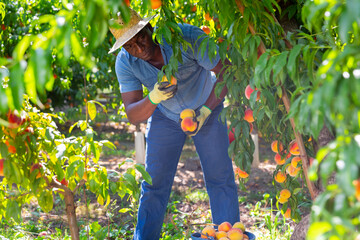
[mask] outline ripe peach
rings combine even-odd
[[[216,237],[216,239],[220,239],[224,237],[227,237],[227,232],[223,231],[219,231],[215,233]]]
[[[161,0],[151,0],[151,8],[154,9],[159,9],[157,8],[161,7],[162,3]]]
[[[248,173],[242,170],[238,167],[235,169],[235,174],[237,175],[241,178],[246,178],[250,175]]]
[[[233,228],[241,229],[243,233],[244,231],[245,233],[245,228],[244,224],[240,222],[236,222],[235,224],[234,222]]]
[[[188,117],[184,118],[181,122],[181,127],[184,132],[192,132],[196,130],[197,126],[198,123],[195,120],[194,122],[194,118],[191,117]]]
[[[233,228],[229,230],[227,234],[227,237],[231,240],[242,240],[243,238],[243,233],[240,229],[236,228]]]
[[[4,159],[0,159],[0,176],[4,176]]]
[[[213,226],[207,226],[202,230],[201,234],[202,232],[202,237],[201,235],[202,239],[204,237],[208,238],[206,237],[211,236],[215,238],[216,234],[215,236],[215,232],[216,232]]]
[[[250,85],[247,85],[246,89],[245,87],[245,97],[248,99],[250,99],[251,95],[254,91],[254,89],[252,89]],[[260,98],[261,93],[258,91],[257,94],[256,100],[257,102]],[[255,90],[257,90],[256,87]]]
[[[290,176],[295,177],[297,175],[301,168],[299,167],[295,168],[295,167],[292,166],[294,165],[289,165],[286,169],[286,171]]]
[[[16,147],[11,145],[9,145],[8,148],[8,152],[14,154],[17,152],[16,149]]]
[[[227,222],[225,222],[221,223],[218,227],[218,230],[221,231],[228,232],[232,227],[231,223]]]
[[[290,218],[291,216],[291,210],[289,207],[284,214],[285,219],[286,218]]]
[[[194,4],[191,8],[192,13],[193,12],[196,12],[197,10],[197,6],[195,5]]]
[[[301,163],[301,158],[299,157],[295,157],[291,160],[291,164],[295,169],[300,161]]]
[[[360,179],[356,179],[358,180],[354,180],[353,183],[353,184],[355,188],[355,196],[358,201],[360,201]]]
[[[279,149],[281,153],[283,151],[283,147],[282,143],[277,141],[277,140],[273,141],[271,144],[271,148],[273,152],[278,153],[279,153]]]
[[[286,199],[290,198],[291,194],[291,192],[287,189],[283,189],[280,193],[280,198],[283,197],[281,198],[286,198]]]
[[[245,120],[250,123],[254,122],[253,111],[249,108],[245,110],[245,114],[244,119]]]
[[[229,238],[227,237],[223,237],[219,238],[219,240],[229,240]]]
[[[207,26],[201,26],[201,28],[205,33],[209,35],[210,33],[210,28]]]
[[[124,0],[124,2],[129,8],[130,4],[130,0]]]
[[[280,171],[275,175],[275,181],[279,183],[282,183],[286,181],[286,174]]]
[[[164,75],[161,80],[161,81],[159,82],[164,83],[164,87],[169,86],[176,85],[177,83],[177,79],[173,76],[171,76],[170,82],[167,78],[166,75]]]
[[[43,167],[41,163],[36,163],[32,165],[30,170],[30,174],[31,173],[36,170],[37,171],[38,171],[36,176],[36,180],[37,179],[42,177],[42,173]]]
[[[286,160],[286,158],[280,157],[282,156],[278,153],[277,152],[274,158],[275,162],[279,165],[281,165],[285,164]]]
[[[184,109],[180,114],[180,119],[183,119],[187,117],[191,117],[192,118],[196,116],[195,111],[192,109]]]
[[[235,128],[232,128],[232,130],[230,130],[229,135],[229,143],[233,142],[235,139],[235,134],[234,136],[235,130]]]
[[[282,204],[286,203],[287,201],[288,203],[288,198],[280,197],[279,196],[278,202]]]
[[[205,20],[208,21],[212,20],[212,19],[209,13],[205,13],[204,16]]]
[[[296,140],[292,140],[289,145],[289,150],[292,155],[299,155],[300,153],[300,151],[297,143]]]

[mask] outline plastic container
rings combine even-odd
[[[204,240],[204,238],[201,238],[201,234],[199,233],[194,233],[191,235],[191,239],[194,240]],[[243,233],[249,237],[249,240],[255,240],[256,238],[257,237],[253,234],[249,232],[246,231]],[[208,237],[209,240],[214,240],[214,238],[212,237]]]

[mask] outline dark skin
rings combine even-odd
[[[152,33],[153,29],[150,24],[142,30],[125,44],[123,46],[128,53],[133,56],[148,62],[160,70],[164,65],[164,60],[159,45],[154,42],[152,38]],[[151,103],[148,97],[143,98],[143,90],[138,90],[136,91],[122,93],[122,98],[129,121],[133,124],[137,124],[147,120],[153,113],[157,106]],[[217,76],[217,80],[212,90],[212,91],[204,105],[208,107],[212,110],[223,100],[226,95],[228,90],[224,87],[218,99],[214,91],[217,83],[223,81],[223,65],[222,61],[220,61],[212,70]],[[226,58],[225,64],[230,66],[230,63]]]

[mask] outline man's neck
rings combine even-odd
[[[164,60],[162,55],[161,50],[159,45],[157,45],[155,49],[155,53],[153,58],[151,60],[147,61],[152,65],[159,69],[161,69],[164,65]]]

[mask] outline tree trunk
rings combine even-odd
[[[79,240],[79,229],[77,223],[76,213],[75,209],[76,210],[74,202],[74,195],[72,191],[70,190],[64,192],[64,198],[66,206],[66,210],[68,221],[70,232],[72,240]]]
[[[310,225],[310,213],[304,216],[303,216],[301,221],[297,224],[291,237],[291,240],[305,240],[307,235],[308,230]],[[331,131],[325,126],[324,126],[320,132],[319,136],[317,140],[317,141],[312,142],[314,143],[314,148],[315,154],[322,147],[326,146],[327,144],[335,139],[335,137]],[[320,177],[319,179],[316,183],[316,187],[319,192],[315,195],[318,195],[325,190],[322,183],[321,182]],[[333,182],[335,179],[335,177],[333,173],[332,175],[328,180],[328,184]],[[324,161],[326,160],[325,158]]]

